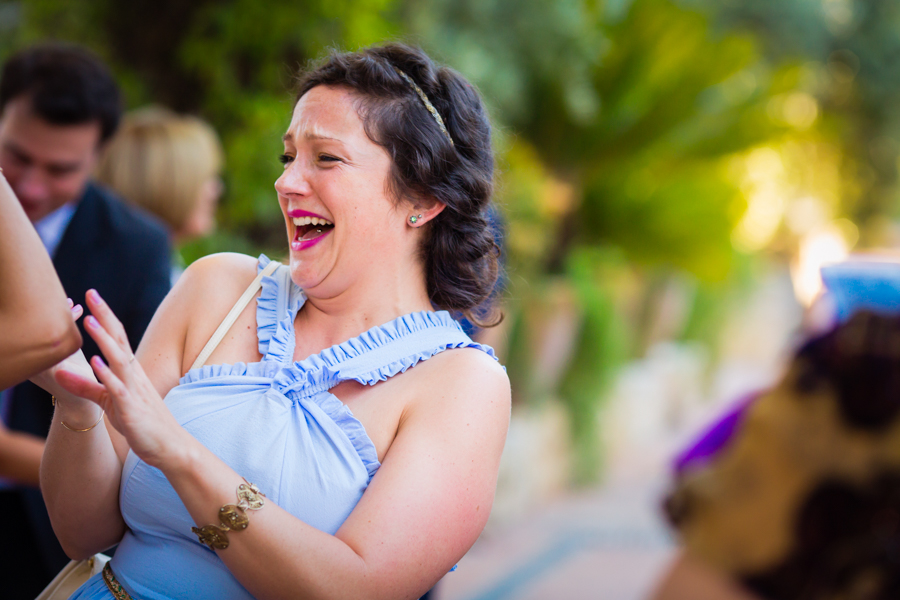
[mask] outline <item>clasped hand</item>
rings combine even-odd
[[[49,375],[67,392],[95,403],[105,411],[109,423],[126,438],[132,450],[143,460],[152,466],[161,467],[168,457],[166,451],[178,445],[169,442],[181,429],[132,352],[124,327],[96,290],[90,290],[85,297],[91,315],[85,318],[85,329],[97,344],[106,360],[98,356],[91,357],[90,364],[97,379],[78,364],[84,365],[84,356],[80,351],[50,370]],[[34,381],[47,390],[49,382]]]

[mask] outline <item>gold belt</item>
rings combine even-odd
[[[107,562],[102,571],[102,577],[108,588],[116,600],[133,600],[129,593],[122,587],[113,574],[110,564]]]

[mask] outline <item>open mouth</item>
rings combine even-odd
[[[294,237],[292,245],[295,249],[300,250],[310,247],[319,241],[334,229],[334,224],[324,218],[307,216],[293,217],[292,221],[295,227]]]

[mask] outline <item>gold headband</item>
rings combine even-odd
[[[455,146],[453,140],[445,126],[444,121],[434,106],[430,101],[422,89],[415,83],[411,77],[397,67],[393,67],[396,72],[410,85],[419,97],[428,111],[433,117],[442,133],[447,137],[452,146]]]

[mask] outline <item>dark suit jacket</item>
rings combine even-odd
[[[107,190],[92,184],[86,190],[59,244],[53,261],[66,293],[77,303],[84,304],[86,290],[93,288],[97,290],[122,322],[133,348],[137,345],[156,309],[170,288],[170,245],[167,231],[156,219],[123,203]],[[3,495],[16,494],[23,514],[3,515],[7,518],[26,520],[37,544],[44,569],[43,577],[55,575],[68,561],[53,533],[40,492],[36,489],[20,489]],[[46,437],[53,413],[50,395],[28,381],[14,388],[9,418],[9,428]],[[80,320],[79,325],[84,340],[83,351],[87,358],[100,353],[92,338],[86,334]],[[17,540],[7,539],[0,527],[0,547],[17,548]]]

